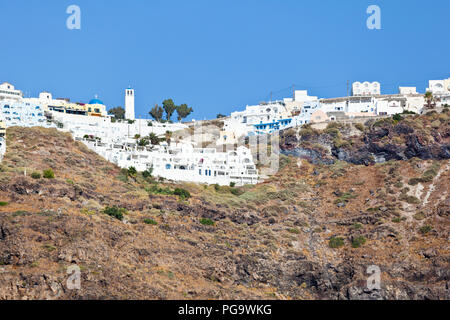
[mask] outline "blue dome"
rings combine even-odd
[[[97,99],[93,99],[89,101],[89,104],[95,104],[104,105],[104,104],[101,100]]]

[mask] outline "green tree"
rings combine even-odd
[[[148,139],[144,138],[142,140],[141,138],[138,142],[138,146],[144,147],[145,146],[149,145],[149,143],[150,143]]]
[[[150,133],[149,135],[149,139],[152,145],[158,145],[160,141],[160,140],[156,134],[154,133]]]
[[[113,115],[115,119],[125,119],[125,110],[120,106],[118,106],[118,107],[110,109],[108,112],[108,114]]]
[[[166,117],[167,121],[170,121],[171,118],[176,109],[176,105],[174,103],[172,99],[167,99],[163,101],[163,109],[164,109],[166,113]]]
[[[149,114],[158,122],[160,122],[162,120],[164,111],[163,108],[162,108],[156,104],[150,111]]]
[[[219,114],[221,113],[217,114],[216,118],[218,119],[223,118],[227,117],[225,116],[227,115]]]
[[[176,107],[177,115],[178,115],[177,117],[178,121],[180,121],[190,115],[193,111],[193,109],[192,108],[187,106],[187,104],[182,104]]]
[[[426,106],[426,107],[430,109],[435,107],[435,104],[433,103],[435,99],[433,96],[432,92],[428,91],[425,94],[425,98],[427,103]]]
[[[128,174],[131,178],[132,177],[136,176],[137,172],[136,168],[132,166],[131,167],[130,166],[128,170]]]

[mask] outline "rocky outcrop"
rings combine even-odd
[[[354,135],[354,130],[350,130],[350,125],[340,125],[333,122],[326,130],[318,131],[308,128],[314,134],[302,134],[302,130],[296,132],[291,129],[281,133],[281,152],[286,155],[290,155],[308,160],[314,163],[322,163],[329,164],[335,159],[361,165],[368,165],[378,162],[383,162],[391,160],[405,160],[413,158],[442,160],[450,158],[450,133],[448,113],[439,114],[434,113],[421,116],[413,116],[397,121],[390,118],[374,121],[368,121],[360,135]]]

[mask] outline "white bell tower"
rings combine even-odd
[[[125,92],[125,118],[129,120],[135,120],[135,102],[134,89],[128,88]]]

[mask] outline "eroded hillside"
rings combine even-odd
[[[333,159],[333,164],[314,164],[292,157],[281,157],[282,168],[277,175],[258,185],[239,188],[166,183],[122,170],[104,160],[67,135],[48,129],[8,128],[8,151],[0,168],[0,299],[304,299],[367,299],[374,298],[397,299],[449,299],[449,160],[411,158],[370,165],[358,165]],[[381,290],[366,290],[367,268],[376,264],[381,270]],[[67,289],[67,269],[74,264],[81,268],[81,290]],[[105,207],[125,208],[122,221],[105,213]],[[440,123],[439,130],[445,129],[448,140],[448,119]],[[44,178],[44,171],[51,168],[55,177]],[[189,191],[173,194],[176,188]]]

